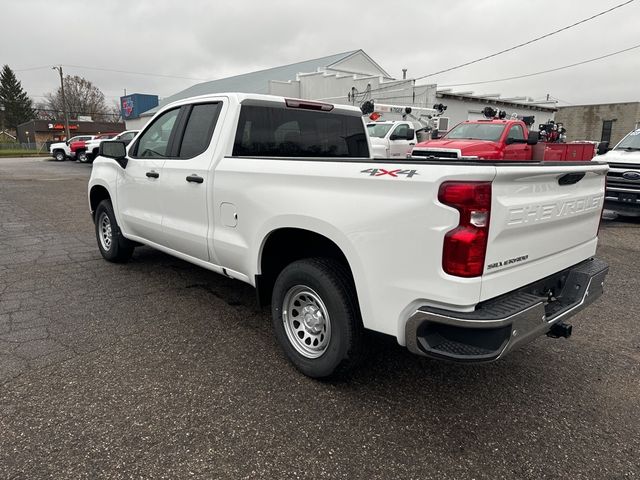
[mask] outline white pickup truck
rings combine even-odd
[[[75,156],[75,153],[71,152],[70,145],[72,142],[81,141],[89,141],[95,137],[92,135],[82,135],[73,137],[66,141],[60,142],[52,143],[49,148],[50,153],[55,160],[60,161],[64,161],[68,158],[71,158]]]
[[[102,142],[107,141],[118,140],[124,142],[126,146],[130,143],[138,132],[137,130],[127,130],[129,131],[124,131],[118,134],[111,134],[99,135],[85,143],[84,149],[78,152],[78,160],[82,163],[91,163],[97,155],[99,151],[99,147]]]
[[[362,356],[365,329],[389,334],[415,354],[460,361],[491,361],[540,335],[569,337],[572,327],[564,321],[601,295],[608,266],[595,257],[607,165],[594,162],[535,163],[401,159],[392,161],[370,159],[370,144],[360,112],[352,107],[262,95],[229,93],[190,98],[163,107],[127,148],[120,142],[103,142],[90,177],[88,198],[100,252],[107,261],[126,262],[137,245],[145,244],[210,270],[255,286],[261,303],[271,305],[275,335],[289,359],[303,374],[321,378],[353,367]]]
[[[610,167],[607,177],[605,208],[623,216],[640,216],[640,129],[636,129],[625,136],[612,150],[601,156],[594,158],[599,161],[607,162]]]

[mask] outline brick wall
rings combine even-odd
[[[591,140],[600,141],[602,136],[603,120],[614,120],[612,129],[610,146],[614,146],[628,133],[640,124],[640,102],[631,102],[627,103],[621,103],[559,107],[554,121],[563,123],[567,131],[567,141],[582,140]]]

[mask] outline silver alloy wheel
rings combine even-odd
[[[87,153],[83,151],[77,154],[77,158],[80,162],[84,163],[88,161]]]
[[[331,322],[326,306],[318,294],[308,286],[296,285],[288,290],[284,298],[282,308],[282,317],[285,331],[290,342],[297,352],[307,358],[314,359],[324,354],[329,344],[331,336]]]
[[[56,152],[55,159],[58,161],[64,161],[65,159],[65,154],[62,152]]]
[[[98,221],[99,235],[99,239],[102,246],[105,251],[109,251],[111,247],[113,238],[112,237],[112,228],[111,223],[109,217],[106,212],[102,212]]]

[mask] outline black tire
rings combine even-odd
[[[353,282],[347,268],[337,261],[326,258],[308,258],[291,263],[279,275],[275,283],[272,295],[272,309],[273,325],[276,337],[286,355],[296,368],[309,377],[320,378],[343,374],[357,366],[363,358],[364,332]],[[307,316],[303,316],[302,309],[311,308],[315,305],[321,305],[320,311],[325,310],[330,321],[322,320],[330,326],[327,344],[321,352],[310,353],[317,356],[311,359],[309,352],[303,354],[300,350],[305,349],[304,342],[314,337],[306,348],[313,349],[317,340],[325,341],[321,333],[311,332],[315,337],[307,336],[309,330],[305,333]],[[298,301],[301,311],[296,310],[295,302],[290,303],[295,293],[300,292],[297,296],[304,295],[307,291],[310,302],[302,304]],[[296,318],[302,319],[295,327]],[[326,332],[327,324],[320,328]],[[315,318],[312,309],[311,321]]]
[[[85,151],[79,151],[77,152],[76,153],[76,159],[81,163],[87,163],[89,162],[89,158],[87,152]]]
[[[132,242],[123,237],[114,214],[112,205],[110,200],[102,200],[98,206],[95,213],[95,229],[97,242],[101,255],[108,261],[116,263],[123,263],[128,261],[133,254],[134,246]],[[107,229],[110,234],[105,234]],[[111,241],[106,241],[109,236]]]
[[[61,150],[56,150],[55,152],[54,150],[53,156],[56,161],[65,161],[66,159],[66,154]]]

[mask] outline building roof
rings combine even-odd
[[[268,93],[269,81],[285,81],[296,80],[298,73],[307,73],[316,72],[322,69],[327,69],[336,64],[361,51],[360,49],[346,52],[262,70],[197,84],[162,100],[159,106],[144,112],[141,116],[149,116],[155,114],[157,110],[163,106],[175,101],[194,96],[216,93],[229,92],[256,93]]]
[[[436,94],[438,98],[449,98],[485,104],[491,104],[501,106],[509,106],[525,108],[532,110],[551,112],[557,111],[556,101],[530,101],[525,97],[515,97],[505,98],[500,96],[500,94],[475,94],[471,91],[458,92],[454,92],[449,89],[440,89]]]

